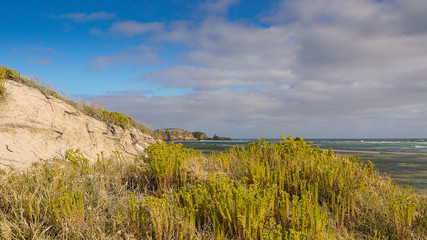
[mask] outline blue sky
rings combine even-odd
[[[2,34],[0,38],[0,64],[9,66],[58,90],[73,98],[96,102],[111,110],[123,112],[156,129],[174,127],[238,138],[280,137],[280,133],[313,138],[404,137],[427,137],[427,4],[426,0],[284,0],[258,1],[252,0],[146,1],[0,1],[3,9],[0,19]]]

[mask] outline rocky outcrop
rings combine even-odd
[[[212,139],[209,140],[231,140],[231,138],[227,137],[223,137],[217,136],[215,133],[214,136]]]
[[[21,168],[28,167],[31,163],[42,159],[46,160],[55,156],[63,156],[68,149],[79,149],[90,160],[94,162],[97,158],[97,154],[103,153],[105,157],[113,156],[117,152],[121,152],[125,158],[135,158],[144,152],[145,148],[156,141],[153,137],[132,128],[128,129],[99,121],[85,115],[66,103],[54,97],[49,96],[41,91],[13,81],[6,81],[4,86],[6,90],[4,95],[0,96],[0,168],[8,167]]]
[[[192,135],[198,140],[207,140],[211,139],[205,134],[207,133],[201,132],[192,132]]]
[[[220,137],[215,134],[213,138],[209,138],[205,133],[199,131],[197,132],[192,132],[188,130],[172,128],[167,128],[169,129],[162,129],[156,130],[154,131],[157,136],[162,140],[165,141],[189,141],[210,140],[231,140],[231,138],[224,137]]]
[[[167,128],[169,129],[165,129],[155,130],[154,132],[161,140],[166,141],[197,141],[198,139],[193,136],[192,132],[188,130],[172,128]]]

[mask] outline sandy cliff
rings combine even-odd
[[[99,153],[103,151],[105,156],[110,156],[116,151],[122,152],[125,157],[133,158],[142,153],[146,147],[155,142],[152,137],[135,129],[128,129],[98,121],[83,114],[71,106],[56,98],[47,95],[38,90],[13,81],[7,81],[5,85],[6,93],[0,97],[0,167],[6,167],[25,168],[35,161],[43,159],[48,159],[56,155],[63,156],[66,151],[72,148],[81,150],[84,155],[91,160],[96,160]]]

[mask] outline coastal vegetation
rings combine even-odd
[[[207,157],[196,150],[184,148],[180,144],[159,142],[146,149],[147,156],[131,161],[117,153],[115,158],[107,159],[100,154],[97,162],[91,163],[77,150],[69,150],[64,157],[35,164],[25,172],[7,171],[0,175],[0,239],[425,239],[427,228],[427,197],[416,193],[410,188],[403,188],[392,183],[390,179],[379,174],[370,162],[365,163],[354,158],[335,155],[332,149],[328,151],[313,147],[302,139],[285,138],[282,134],[282,141],[273,144],[263,140]]]
[[[99,153],[97,161],[91,162],[77,149],[70,149],[63,155],[35,163],[26,170],[6,169],[0,172],[0,239],[317,239],[427,239],[427,196],[415,193],[411,188],[403,188],[393,183],[391,179],[378,173],[371,162],[363,162],[356,158],[336,155],[332,149],[328,151],[313,147],[301,138],[286,137],[282,136],[282,140],[277,143],[270,143],[264,139],[246,146],[237,146],[226,151],[207,155],[190,148],[183,148],[181,144],[158,142],[147,148],[144,155],[131,160],[126,158],[119,152],[115,152],[115,157],[105,158],[103,152]],[[101,107],[67,99],[57,92],[21,75],[10,68],[1,67],[1,88],[5,83],[5,78],[40,90],[48,99],[55,97],[73,106],[83,114],[125,128],[133,127],[145,131],[149,131],[145,126],[120,113],[107,111]],[[7,94],[2,87],[2,94]]]

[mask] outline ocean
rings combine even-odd
[[[359,158],[363,161],[369,160],[375,164],[374,168],[382,174],[390,176],[395,183],[404,186],[411,186],[416,191],[420,193],[427,194],[427,139],[303,139],[311,143],[313,147],[318,147],[322,149],[326,149],[333,148],[336,154],[346,155],[344,156],[352,155]],[[200,150],[205,153],[225,151],[228,148],[236,146],[246,146],[248,143],[257,141],[257,139],[237,139],[229,141],[200,141],[180,142],[183,146]],[[266,139],[270,142],[278,142],[280,139]]]

